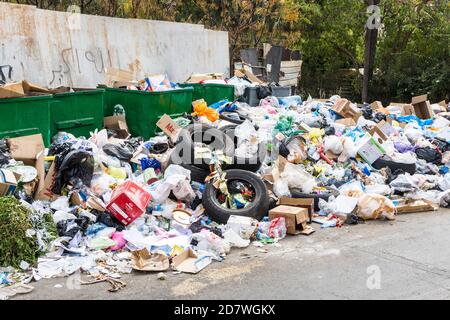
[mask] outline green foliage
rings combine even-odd
[[[26,232],[33,227],[29,217],[30,212],[20,203],[20,201],[10,196],[5,197],[0,197],[0,266],[9,266],[18,267],[22,260],[32,264],[36,262],[39,252],[38,246],[35,238],[26,236]]]

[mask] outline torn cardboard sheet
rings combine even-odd
[[[181,129],[178,125],[169,115],[165,114],[159,119],[159,120],[156,124],[162,131],[172,139],[172,141],[176,141],[177,138],[181,130]]]
[[[167,256],[161,253],[150,253],[146,248],[142,248],[144,249],[133,251],[132,254],[132,259],[133,263],[132,268],[136,270],[143,271],[154,271],[156,272],[168,270],[170,265],[169,260]]]
[[[174,257],[172,261],[172,267],[177,271],[188,273],[194,273],[194,274],[199,272],[212,262],[212,258],[209,256],[203,255],[205,256],[198,256],[190,247],[182,253]]]

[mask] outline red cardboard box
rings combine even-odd
[[[130,224],[145,212],[148,205],[151,199],[151,195],[149,193],[132,181],[128,181],[118,187],[114,192],[110,201],[107,206],[107,210],[121,222],[126,226]]]

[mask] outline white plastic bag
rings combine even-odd
[[[324,140],[324,150],[326,151],[330,151],[334,154],[336,155],[340,155],[343,152],[344,148],[340,138],[334,135],[330,135],[332,136],[326,136]]]
[[[298,188],[302,190],[302,192],[308,193],[312,193],[315,186],[316,188],[317,183],[315,178],[301,167],[301,166],[290,163],[287,163],[282,174],[281,173],[281,178],[287,180],[289,188]]]

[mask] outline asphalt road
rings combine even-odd
[[[224,262],[215,262],[196,275],[167,273],[167,280],[158,280],[156,273],[135,273],[122,277],[128,283],[125,288],[115,293],[108,292],[108,284],[101,283],[68,290],[67,278],[58,278],[40,281],[32,284],[35,288],[32,293],[15,297],[15,299],[170,299],[450,299],[450,247],[449,243],[450,223],[450,209],[433,212],[419,213],[398,216],[396,221],[374,221],[361,225],[345,227],[338,229],[320,229],[316,223],[312,225],[317,231],[309,236],[290,236],[280,242],[278,246],[266,246],[267,254],[252,245],[245,249],[233,249]]]

